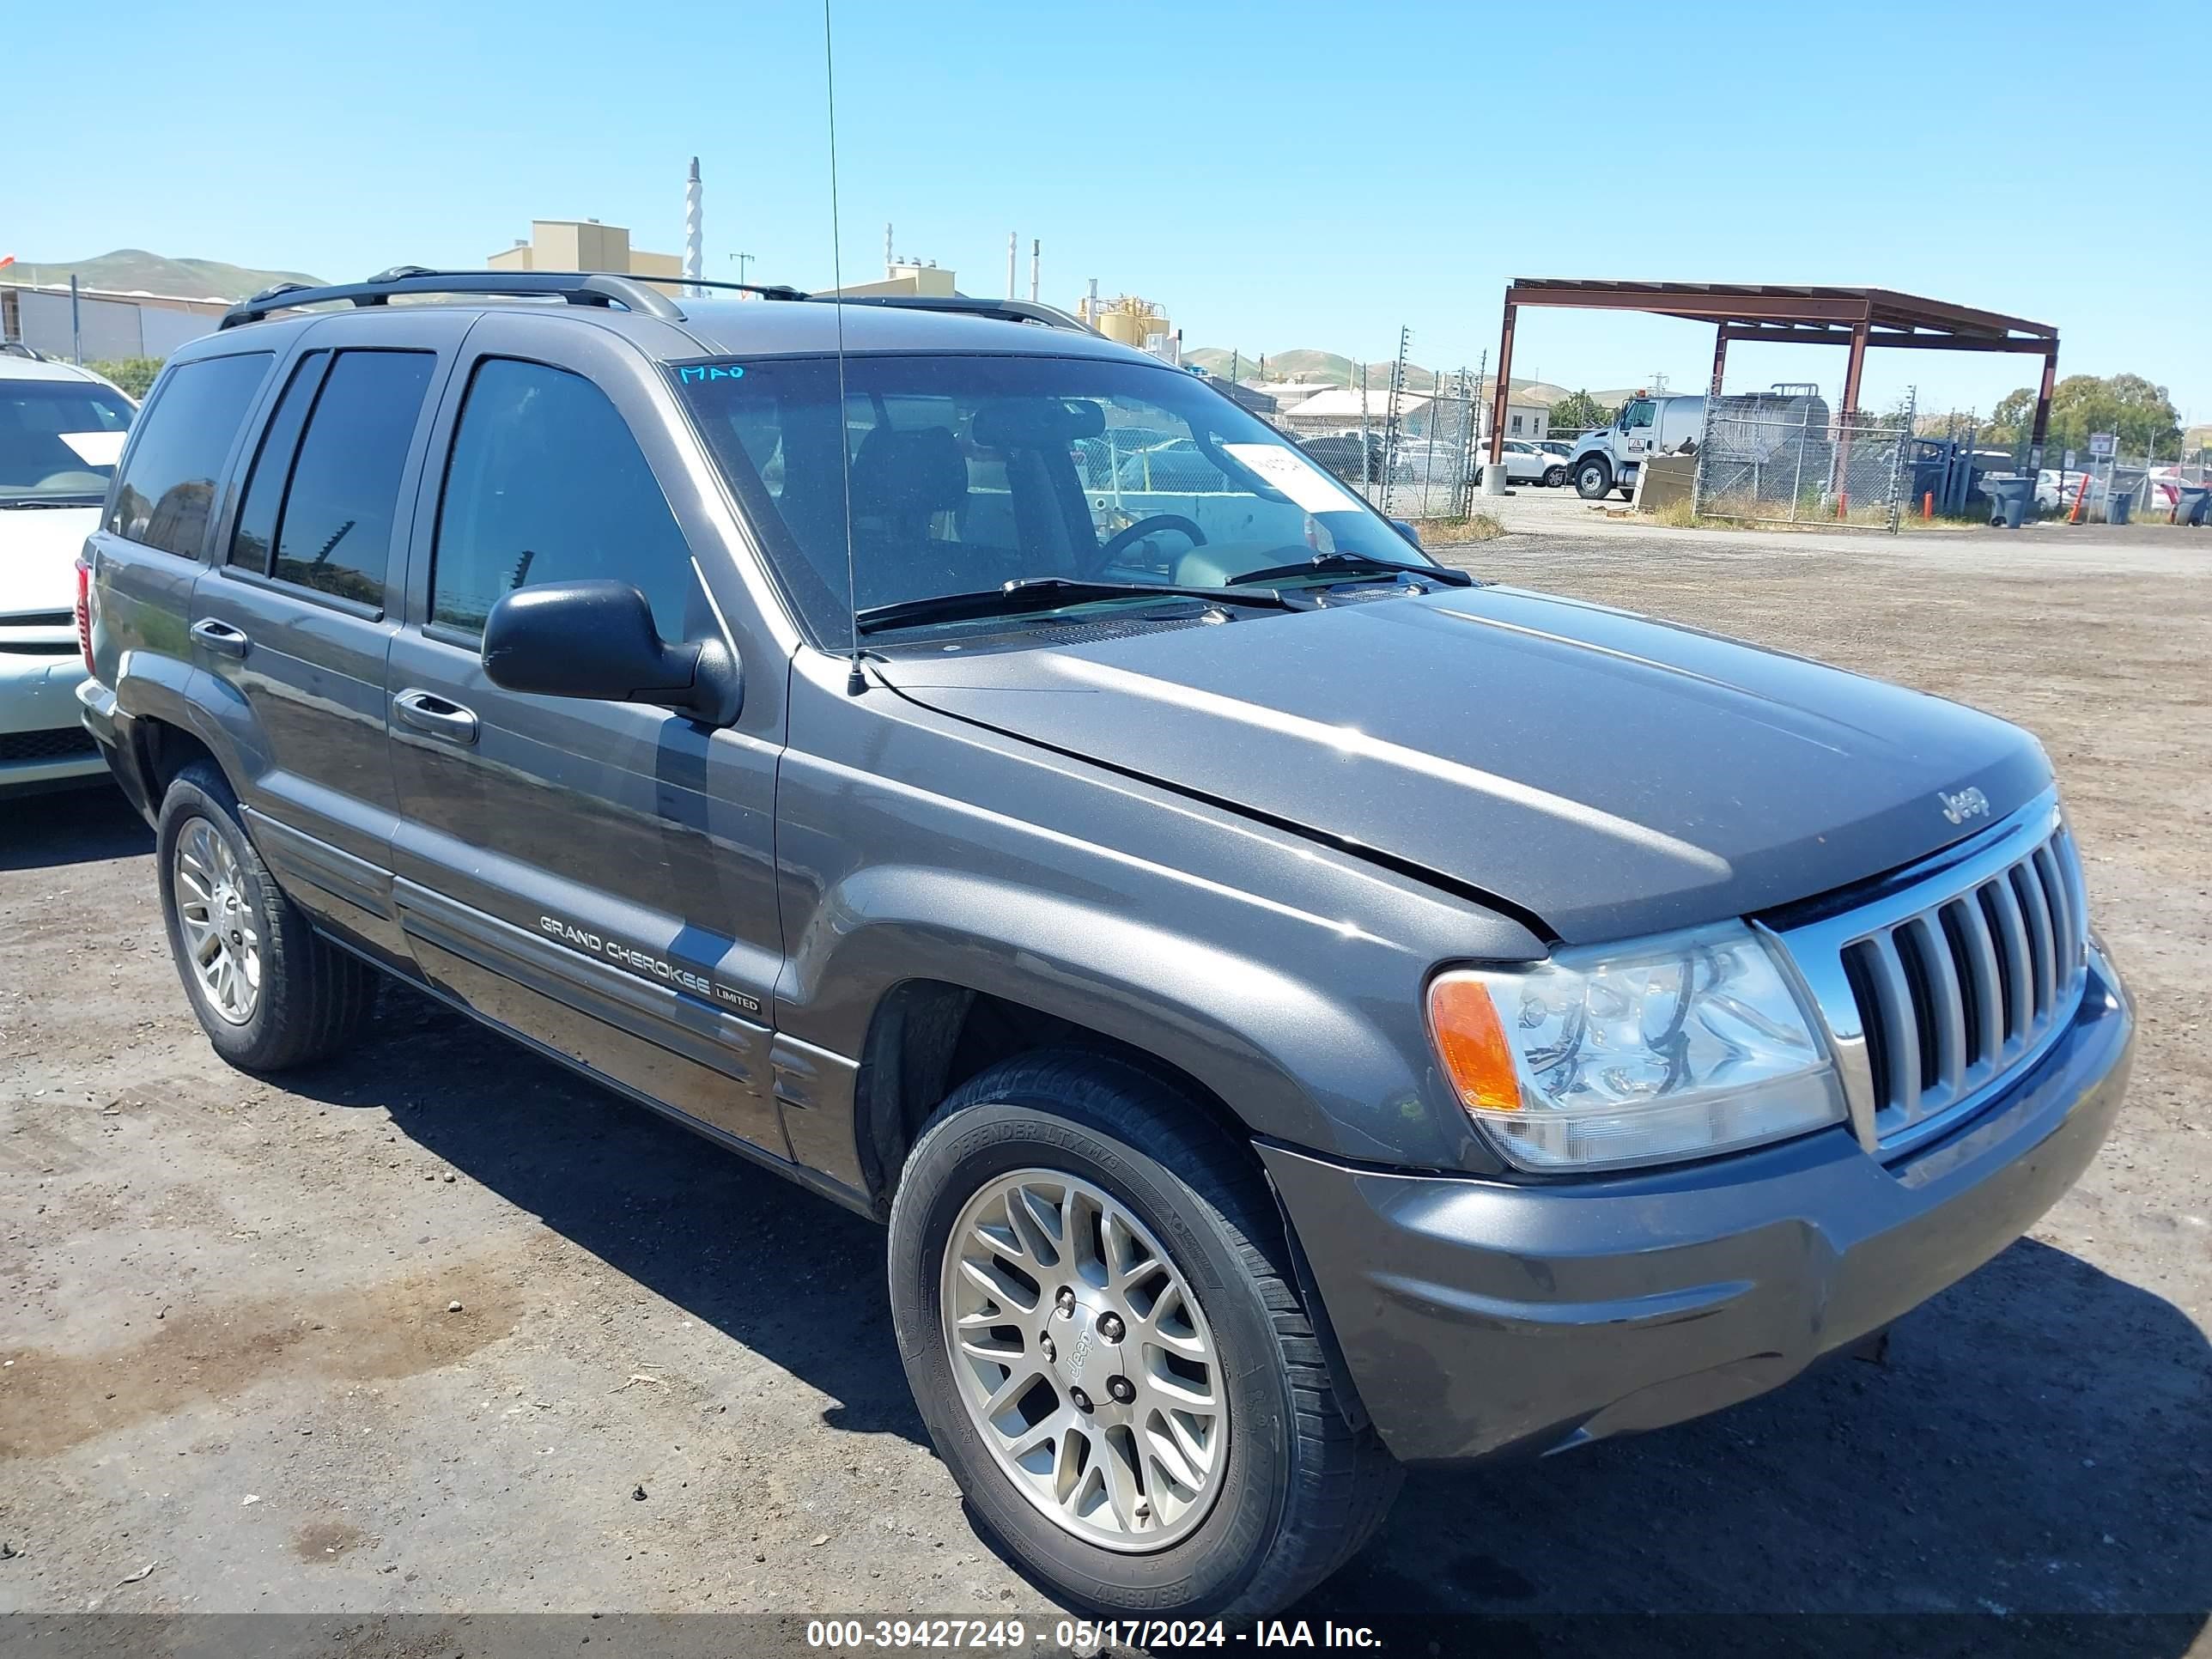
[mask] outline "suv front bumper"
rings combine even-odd
[[[1886,1166],[1841,1127],[1758,1151],[1680,1168],[1541,1184],[1369,1171],[1269,1145],[1259,1148],[1303,1249],[1351,1377],[1386,1444],[1407,1462],[1453,1462],[1510,1449],[1540,1452],[1690,1419],[1775,1388],[1822,1356],[1867,1337],[1991,1258],[2024,1233],[2081,1175],[2105,1139],[2122,1097],[2132,1055],[2134,1014],[2116,973],[2093,944],[2079,1010],[2039,1061],[1946,1139]]]
[[[106,770],[101,755],[85,738],[78,721],[77,685],[86,678],[83,665],[73,646],[52,653],[0,654],[0,791],[94,777]]]

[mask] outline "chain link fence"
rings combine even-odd
[[[1447,377],[1433,390],[1401,393],[1394,406],[1384,388],[1376,388],[1369,401],[1380,408],[1366,421],[1334,430],[1299,429],[1279,420],[1277,425],[1313,458],[1389,516],[1411,520],[1458,520],[1469,517],[1482,459],[1478,447],[1483,400],[1472,377]]]
[[[1911,477],[1912,408],[1881,416],[1850,410],[1830,415],[1819,399],[1802,398],[1792,410],[1769,410],[1747,400],[1708,400],[1704,434],[1698,450],[1692,498],[1693,515],[1761,522],[1829,525],[1897,532]]]

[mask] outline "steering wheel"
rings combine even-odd
[[[1118,532],[1099,549],[1098,563],[1102,568],[1113,564],[1127,548],[1157,530],[1170,529],[1180,532],[1188,538],[1194,548],[1206,544],[1206,535],[1192,520],[1179,514],[1159,514],[1139,520]]]

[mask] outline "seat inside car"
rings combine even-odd
[[[863,606],[924,595],[975,590],[1002,580],[998,553],[957,539],[969,498],[968,464],[952,429],[934,426],[908,429],[880,425],[866,435],[854,459],[851,482],[854,538],[872,551],[863,563]]]

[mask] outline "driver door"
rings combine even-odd
[[[1650,398],[1638,398],[1631,402],[1623,412],[1624,459],[1638,461],[1653,450],[1656,434],[1656,403]]]

